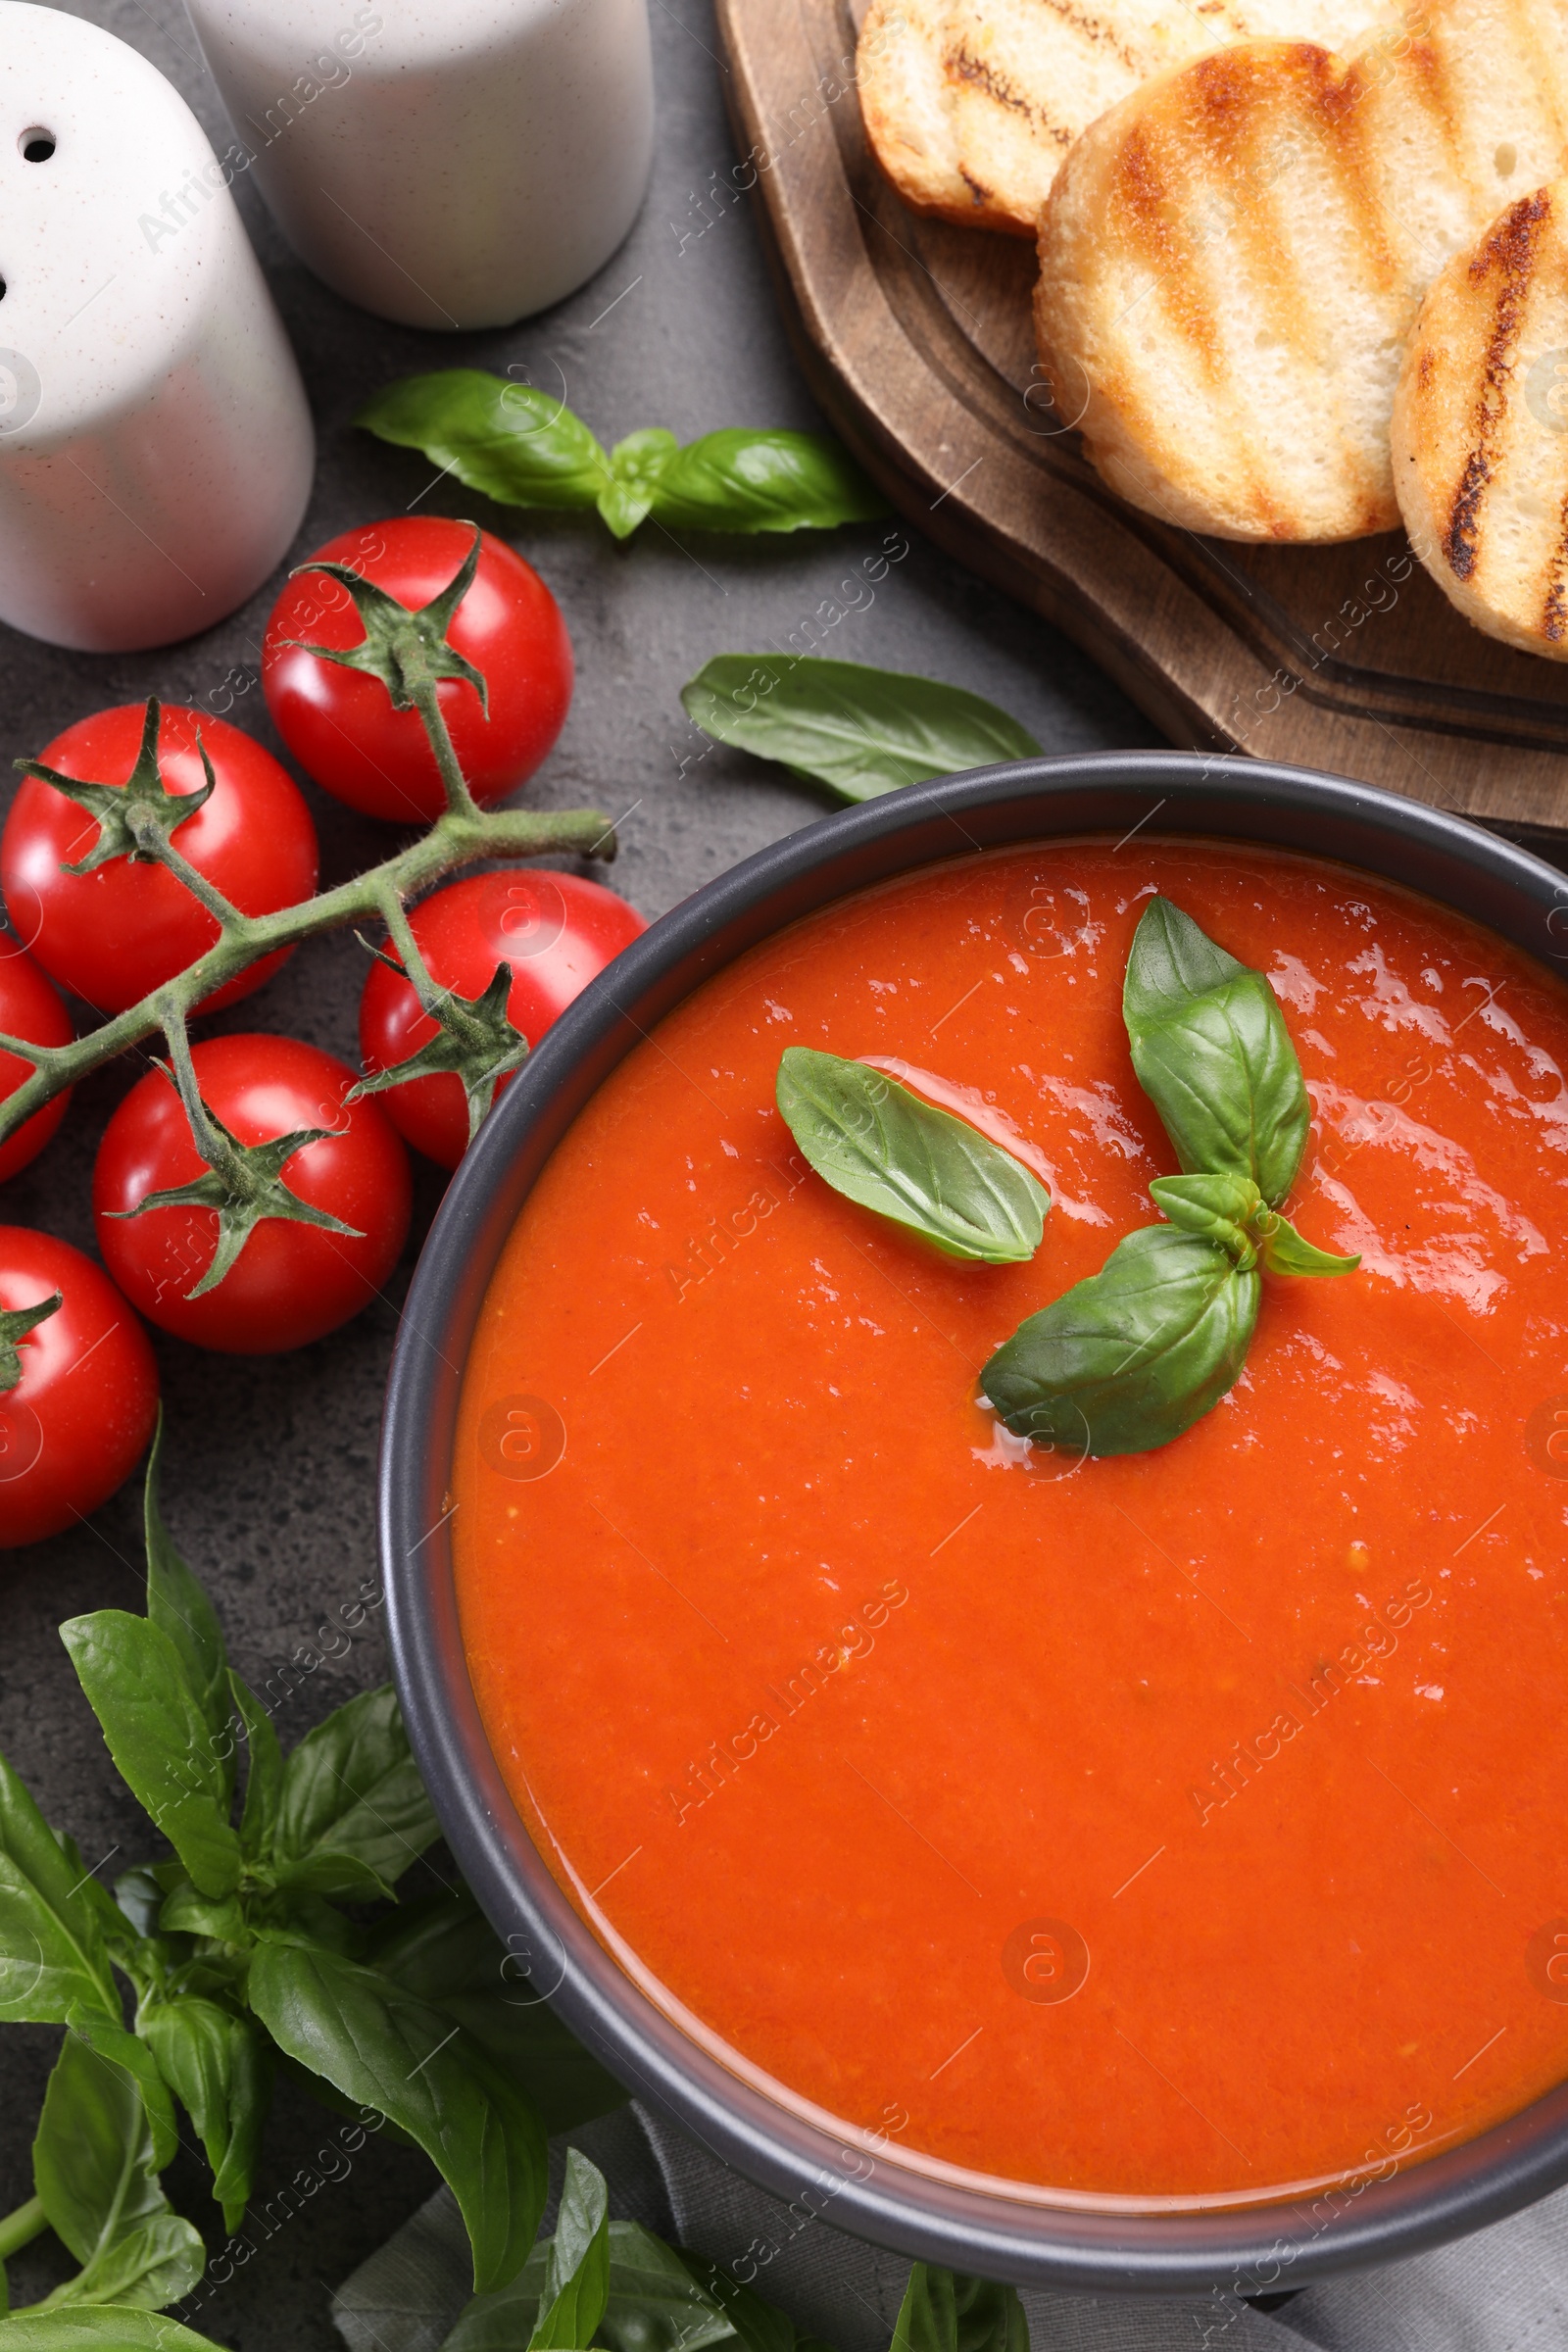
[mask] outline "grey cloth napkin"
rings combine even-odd
[[[1243,2303],[1144,2298],[1100,2299],[1023,2290],[1033,2352],[1564,2352],[1568,2345],[1568,2194],[1566,2189],[1519,2215],[1429,2255],[1302,2290],[1267,2313]],[[886,2352],[908,2274],[909,2262],[796,2212],[752,2185],[685,2133],[635,2103],[552,2142],[551,2193],[544,2226],[553,2229],[567,2144],[576,2145],[607,2176],[611,2212],[731,2268],[748,2258],[760,2266],[755,2287],[804,2328],[844,2352]],[[332,2316],[351,2352],[437,2352],[471,2292],[467,2236],[455,2201],[444,2186],[339,2289]]]

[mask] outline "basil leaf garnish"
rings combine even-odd
[[[1133,1232],[1116,1247],[1102,1269],[1022,1323],[1013,1337],[990,1358],[979,1377],[985,1394],[1012,1433],[1098,1456],[1145,1451],[1176,1438],[1218,1401],[1240,1376],[1256,1319],[1261,1284],[1256,1268],[1245,1269],[1221,1243],[1163,1225]]]
[[[625,538],[651,514],[665,526],[750,533],[829,527],[885,515],[887,504],[838,443],[824,436],[784,429],[723,428],[683,448],[665,427],[648,427],[626,436],[608,453],[590,429],[550,393],[480,370],[457,368],[396,381],[373,397],[353,420],[384,441],[419,450],[445,472],[501,503],[526,509],[597,510],[615,536]]]
[[[790,1048],[781,1056],[776,1088],[778,1107],[811,1167],[841,1194],[924,1238],[949,1255],[997,1265],[1028,1260],[1040,1245],[1051,1197],[1023,1165],[961,1119],[927,1103],[878,1068],[805,1048]]]
[[[1041,746],[1006,713],[974,693],[916,675],[806,657],[727,654],[710,660],[682,689],[682,704],[697,726],[718,741],[783,763],[799,777],[826,784],[851,803],[864,801],[897,788],[974,768],[1038,756]]]
[[[99,2306],[36,2305],[0,2320],[0,2352],[223,2352],[220,2346],[171,2319],[164,2310],[109,2304]]]
[[[277,1885],[365,1900],[370,1892],[389,1892],[401,1875],[439,1836],[439,1827],[412,1756],[394,1690],[389,1684],[352,1698],[311,1731],[289,1754],[283,1766],[274,1841],[274,1868]]]
[[[106,1950],[102,1887],[78,1869],[45,1822],[25,1786],[0,1755],[0,2022],[64,2023],[76,2008],[97,2009],[117,2019],[122,2009]]]
[[[214,1897],[233,1892],[241,1877],[241,1844],[227,1819],[232,1788],[227,1765],[218,1757],[201,1701],[189,1683],[182,1654],[160,1625],[108,1608],[65,1623],[59,1630],[120,1773],[153,1822],[170,1840],[200,1891]]]
[[[556,2230],[551,2240],[538,2312],[525,2352],[571,2352],[575,2346],[592,2344],[609,2299],[610,2270],[608,2188],[603,2174],[575,2148],[568,2148]]]
[[[615,445],[609,458],[610,479],[597,500],[598,511],[614,536],[623,540],[642,522],[654,506],[661,478],[679,452],[674,434],[657,426],[634,433]]]
[[[917,2262],[913,2266],[892,2337],[890,2352],[1029,2352],[1029,2327],[1015,2288]]]
[[[608,2228],[609,2262],[608,2300],[595,2339],[610,2352],[707,2352],[708,2347],[724,2345],[727,2352],[741,2352],[740,2331],[732,2323],[726,2301],[700,2280],[679,2254],[633,2221],[611,2221]],[[514,2352],[528,2343],[541,2310],[554,2244],[548,2240],[533,2249],[527,2263],[509,2288],[470,2301],[444,2341],[443,2352]]]
[[[140,2090],[130,2074],[69,2034],[50,2078],[33,2150],[35,2185],[51,2226],[83,2268],[47,2299],[50,2310],[79,2303],[156,2308],[189,2293],[205,2268],[205,2249],[195,2229],[173,2213],[157,2178],[158,2162]]]
[[[356,2103],[379,2110],[425,2150],[453,2191],[468,2228],[477,2292],[493,2291],[516,2277],[532,2244],[549,2181],[544,2130],[530,2102],[444,2013],[405,1993],[385,1977],[315,1943],[277,1937],[259,1944],[247,1979],[250,2006],[283,2052]]]
[[[1196,922],[1168,901],[1156,896],[1146,909],[1134,937],[1125,979],[1123,1008],[1136,1073],[1159,1113],[1184,1171],[1235,1175],[1255,1181],[1267,1205],[1277,1207],[1290,1192],[1305,1148],[1311,1112],[1302,1075],[1277,998],[1264,975],[1244,965],[1207,938]]]
[[[1261,1264],[1268,1273],[1289,1276],[1336,1276],[1355,1271],[1361,1263],[1360,1255],[1343,1256],[1327,1253],[1305,1240],[1286,1218],[1276,1215],[1271,1223],[1266,1215],[1258,1227]]]
[[[190,2115],[214,2173],[213,2195],[223,2209],[225,2229],[237,2231],[249,2198],[271,2088],[270,2055],[252,2023],[210,2000],[183,1991],[176,1999],[148,2002],[139,2015],[137,2029],[155,2058],[161,2076]]]
[[[697,528],[756,533],[820,528],[883,517],[889,513],[886,502],[836,441],[794,430],[727,428],[711,432],[676,453],[660,475],[651,510],[656,519],[672,529]]]
[[[396,382],[373,397],[353,421],[385,441],[418,450],[462,482],[505,505],[553,510],[594,508],[605,485],[608,462],[596,437],[576,416],[545,392],[480,370],[461,368],[440,370]]]

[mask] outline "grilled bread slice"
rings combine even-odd
[[[1568,0],[1426,0],[1398,31],[1378,35],[1347,61],[1304,43],[1244,43],[1156,77],[1092,126],[1072,152],[1043,217],[1036,324],[1047,374],[1075,395],[1089,453],[1107,482],[1137,506],[1197,531],[1249,540],[1340,540],[1393,527],[1398,516],[1388,438],[1398,365],[1423,293],[1453,254],[1468,245],[1507,192],[1555,176],[1568,139]]]
[[[1335,48],[1357,41],[1398,0],[873,0],[860,36],[858,70],[862,109],[873,150],[900,192],[913,208],[973,225],[1032,236],[1062,160],[1086,125],[1152,74],[1234,40],[1277,35],[1309,38]]]
[[[872,0],[858,36],[856,58],[857,80],[864,124],[874,154],[906,202],[918,211],[985,225],[1008,226],[1005,220],[992,222],[983,217],[983,205],[959,173],[956,138],[952,120],[952,89],[943,68],[942,40],[946,11],[945,0]]]
[[[1519,649],[1568,661],[1568,181],[1558,181],[1517,201],[1441,273],[1421,306],[1396,391],[1393,423],[1394,475],[1412,547],[1455,606],[1482,630]]]

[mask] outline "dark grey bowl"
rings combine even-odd
[[[687,2128],[756,2182],[788,2200],[808,2189],[832,2222],[875,2242],[965,2272],[1081,2291],[1266,2294],[1360,2265],[1390,2261],[1497,2219],[1568,2181],[1568,2084],[1479,2138],[1381,2180],[1355,2175],[1342,2191],[1312,2200],[1167,2215],[1068,2210],[945,2183],[901,2164],[849,2128],[836,2137],[752,2088],[693,2042],[628,1980],[566,1902],[513,1807],[484,1737],[460,1642],[444,1507],[460,1376],[482,1298],[506,1236],[548,1154],[587,1099],[647,1029],[708,975],[791,920],[864,885],[970,851],[1088,832],[1120,836],[1148,822],[1161,833],[1241,839],[1321,854],[1399,881],[1477,918],[1545,963],[1568,969],[1568,881],[1531,854],[1422,805],[1314,772],[1159,752],[1030,761],[907,789],[811,824],[713,881],[658,922],[566,1010],[506,1094],[452,1182],[413,1282],[391,1377],[380,1472],[384,1571],[394,1669],[416,1753],[456,1856],[521,1970],[633,2092]]]

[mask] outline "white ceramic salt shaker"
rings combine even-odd
[[[68,14],[22,0],[0,0],[0,620],[71,649],[123,651],[169,643],[218,622],[250,595],[282,557],[306,510],[315,459],[310,414],[293,355],[218,162],[192,113],[164,75],[125,43]]]
[[[238,143],[225,160],[254,171],[268,203],[304,261],[335,290],[371,312],[408,325],[447,331],[509,324],[563,298],[596,272],[629,231],[647,183],[653,153],[653,95],[646,0],[187,0],[189,16],[231,118]]]

